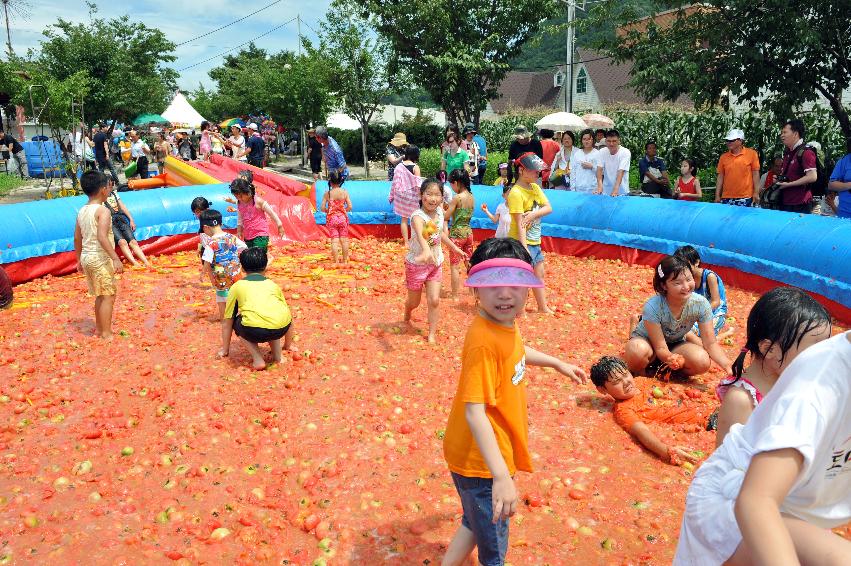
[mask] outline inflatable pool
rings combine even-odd
[[[688,244],[696,247],[707,265],[717,270],[726,282],[756,292],[763,292],[780,284],[799,287],[813,294],[841,321],[851,321],[851,249],[839,243],[851,241],[851,222],[839,219],[766,210],[647,198],[614,198],[563,191],[546,191],[555,212],[543,218],[543,250],[573,255],[622,260],[628,263],[654,264],[664,255],[673,253],[677,247]],[[400,237],[398,226],[399,220],[388,201],[389,182],[346,182],[353,203],[352,236],[357,237],[369,234],[385,237]],[[502,201],[501,188],[475,185],[476,209],[471,223],[477,240],[492,236],[495,226],[478,207],[485,202],[492,211]],[[328,187],[325,181],[316,184],[317,204]],[[317,224],[324,225],[324,213],[316,212]]]
[[[644,198],[610,198],[559,191],[547,191],[555,212],[543,218],[543,248],[547,251],[580,256],[623,260],[632,264],[653,264],[685,243],[696,246],[705,262],[719,272],[727,283],[761,293],[779,284],[797,286],[815,295],[840,321],[851,322],[851,249],[839,243],[851,241],[851,223],[844,220],[763,210]],[[75,269],[72,238],[75,215],[85,201],[85,196],[0,206],[0,261],[15,284],[48,274],[63,275]],[[159,254],[192,248],[197,234],[197,222],[188,206],[193,198],[202,194],[225,214],[226,228],[235,229],[236,216],[222,200],[229,195],[226,183],[133,191],[122,195],[137,221],[136,236],[147,253]],[[354,205],[351,221],[351,236],[399,237],[398,219],[387,200],[389,183],[381,181],[354,181],[346,183]],[[314,201],[281,192],[298,190],[300,183],[294,182],[290,190],[263,184],[258,190],[272,205],[284,222],[285,240],[309,241],[323,237],[324,213],[314,212],[327,188],[327,182],[316,183]],[[493,211],[502,199],[499,187],[475,186],[477,206],[472,222],[477,241],[492,235],[495,227],[478,207],[484,201]],[[271,241],[280,243],[281,239],[274,235]],[[221,163],[212,167],[221,173]]]

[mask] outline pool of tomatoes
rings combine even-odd
[[[112,341],[93,338],[92,302],[81,276],[47,277],[16,287],[16,304],[0,318],[0,564],[350,564],[437,564],[460,521],[460,505],[442,456],[442,437],[457,380],[463,338],[475,310],[470,294],[441,300],[439,344],[427,345],[425,304],[416,312],[413,330],[401,325],[404,296],[403,248],[398,241],[354,240],[351,264],[334,267],[326,244],[294,244],[272,250],[275,262],[267,274],[281,285],[294,315],[297,350],[264,371],[251,371],[249,354],[235,341],[230,358],[217,358],[220,332],[210,286],[200,280],[196,253],[154,258],[155,270],[128,269],[120,278]],[[611,404],[589,385],[575,385],[551,370],[532,368],[527,372],[531,451],[536,472],[515,477],[522,500],[511,522],[509,564],[668,564],[672,559],[691,470],[664,464],[637,446],[611,419]],[[621,352],[631,317],[652,293],[652,270],[615,261],[549,256],[546,266],[552,317],[530,311],[518,322],[527,344],[588,368],[598,356]],[[664,402],[715,405],[714,385],[722,375],[716,369],[687,383],[660,383]],[[733,339],[725,347],[731,357],[744,340],[742,326],[756,295],[728,288]],[[655,427],[661,437],[709,455],[714,435],[699,429]],[[449,287],[449,265],[444,266],[444,289]]]

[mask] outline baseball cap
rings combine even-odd
[[[465,135],[468,133],[477,133],[477,130],[475,126],[472,122],[467,122],[469,123],[466,123],[463,130],[463,134]]]
[[[518,167],[522,167],[525,169],[536,171],[544,171],[550,169],[541,158],[536,154],[532,152],[526,152],[514,160],[514,165]]]
[[[725,138],[726,141],[732,141],[738,139],[744,140],[745,136],[743,130],[734,128],[730,130],[727,134]]]
[[[259,130],[257,124],[252,122],[247,125],[247,129],[251,129],[255,131]]]
[[[491,258],[475,265],[470,269],[468,278],[465,282],[466,287],[480,288],[485,287],[514,287],[541,288],[545,285],[534,273],[532,266],[528,263],[522,260],[511,258]]]
[[[529,131],[525,125],[518,125],[515,129],[515,139],[525,139],[530,137]]]

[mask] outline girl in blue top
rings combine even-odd
[[[716,339],[720,341],[732,334],[734,330],[731,326],[727,331],[721,333],[722,328],[726,325],[728,306],[724,284],[720,276],[712,270],[703,267],[700,256],[696,249],[689,245],[678,248],[674,255],[685,261],[690,265],[692,274],[696,285],[695,292],[708,300],[712,311],[712,321]],[[691,342],[699,344],[700,331],[696,323],[692,330],[693,336],[686,336]]]
[[[625,349],[625,359],[633,375],[648,375],[648,365],[657,360],[672,370],[678,370],[683,374],[689,376],[709,371],[711,361],[715,361],[725,372],[731,373],[731,363],[716,339],[712,324],[712,313],[709,302],[702,296],[694,293],[695,283],[689,264],[679,257],[667,256],[660,261],[654,273],[653,286],[657,293],[645,303],[641,319],[632,331]],[[685,337],[696,323],[701,333],[701,344],[689,343]]]

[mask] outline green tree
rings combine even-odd
[[[369,178],[368,140],[369,123],[382,103],[382,99],[392,91],[396,74],[391,59],[391,45],[381,36],[375,37],[368,22],[345,14],[345,4],[334,2],[321,25],[324,47],[323,51],[332,62],[331,78],[344,111],[359,121],[361,128],[361,138],[366,178]]]
[[[560,9],[558,0],[515,0],[509,1],[471,0],[455,5],[439,0],[410,0],[402,6],[395,0],[347,0],[348,9],[372,19],[378,32],[390,41],[400,65],[411,73],[416,83],[422,85],[443,109],[451,122],[459,124],[468,121],[478,123],[481,112],[496,95],[498,86],[510,69],[510,61],[519,54],[524,43],[531,38],[546,15]]]
[[[216,96],[216,92],[206,88],[200,82],[197,89],[186,93],[187,98],[191,105],[203,116],[215,122],[217,122],[225,117],[218,106],[218,100]]]
[[[328,61],[306,42],[305,54],[299,55],[286,51],[271,55],[251,44],[235,55],[226,57],[222,65],[211,70],[209,74],[216,84],[215,91],[202,93],[208,100],[213,115],[224,117],[264,112],[269,114],[278,122],[289,127],[300,127],[323,121],[329,112],[333,102],[329,86]],[[196,100],[200,98],[198,90],[193,93]]]
[[[31,104],[43,108],[40,115],[30,117],[39,123],[47,125],[52,138],[59,144],[73,184],[77,186],[77,179],[72,170],[74,163],[66,148],[63,131],[71,130],[77,126],[76,122],[80,117],[72,113],[72,101],[78,103],[89,94],[92,82],[86,71],[79,71],[67,77],[60,79],[50,74],[40,65],[16,59],[3,65],[0,70],[9,71],[5,83],[10,90],[11,102],[31,110]]]
[[[627,26],[622,37],[600,39],[596,45],[618,61],[633,61],[633,70],[630,85],[649,102],[655,99],[674,100],[686,94],[700,107],[722,103],[728,95],[750,101],[781,116],[789,116],[804,104],[818,102],[820,96],[827,101],[847,141],[851,145],[851,120],[841,95],[851,86],[851,44],[849,40],[848,0],[763,0],[755,4],[752,0],[706,0],[696,9],[678,11],[672,26],[657,26],[651,19],[646,26]],[[625,25],[640,15],[630,5],[617,0],[604,0],[593,9],[592,16],[583,22],[587,30],[606,21]],[[659,1],[660,9],[678,9],[684,4],[680,0]]]
[[[39,54],[29,54],[47,75],[61,81],[81,72],[88,74],[90,84],[85,99],[86,118],[103,119],[112,117],[122,120],[130,120],[142,112],[162,112],[176,89],[177,72],[163,65],[176,59],[173,54],[175,46],[161,31],[131,20],[126,16],[109,20],[95,17],[96,7],[90,3],[90,23],[73,23],[61,18],[42,32],[46,39],[42,41]]]

